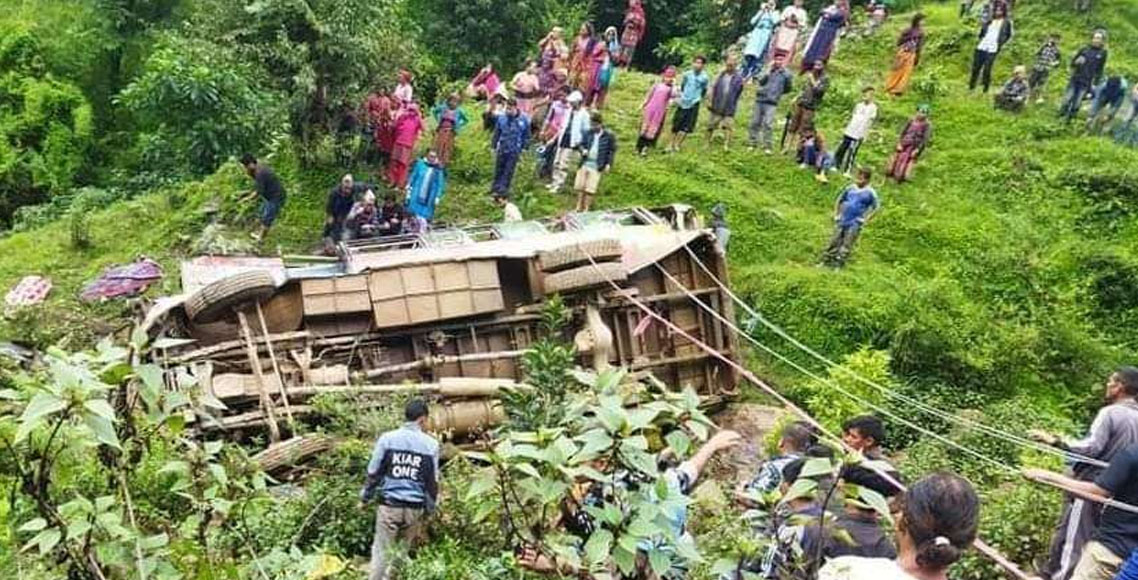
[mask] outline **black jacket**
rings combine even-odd
[[[1092,45],[1087,45],[1077,53],[1072,61],[1072,81],[1085,86],[1089,86],[1098,83],[1102,76],[1109,52],[1104,48],[1097,48]]]
[[[1001,20],[1003,24],[999,35],[997,44],[998,50],[1002,50],[1003,46],[1010,40],[1013,34],[1013,24],[1011,20],[1005,17]],[[984,24],[981,28],[978,38],[982,41],[989,29],[991,22],[989,22]]]
[[[603,171],[610,167],[613,162],[617,148],[615,136],[612,132],[602,128],[600,131],[592,130],[587,131],[581,143],[579,149],[582,153],[582,164],[584,163],[590,149],[592,148],[594,140],[599,138],[597,164],[598,170]]]

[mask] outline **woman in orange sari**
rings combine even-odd
[[[919,13],[914,16],[910,27],[902,32],[897,42],[897,50],[891,71],[886,81],[885,88],[886,92],[894,96],[901,96],[907,88],[914,70],[918,62],[924,39],[924,32],[922,26],[924,15]]]
[[[595,54],[601,47],[601,42],[597,37],[591,23],[586,22],[582,24],[576,37],[573,39],[568,68],[570,85],[584,93],[593,86],[594,78],[593,73]]]

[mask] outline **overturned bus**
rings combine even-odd
[[[441,394],[451,409],[438,415],[446,428],[459,432],[493,423],[499,412],[482,398],[501,386],[518,385],[525,379],[520,357],[543,334],[542,305],[557,294],[572,313],[566,338],[574,341],[581,366],[598,369],[613,365],[648,374],[674,390],[689,388],[712,400],[734,394],[738,378],[733,368],[647,315],[629,296],[732,361],[739,355],[734,333],[692,301],[700,300],[728,320],[734,320],[733,305],[714,278],[726,280],[726,265],[715,239],[689,207],[676,205],[652,210],[641,208],[573,214],[557,219],[435,230],[426,234],[344,243],[333,261],[292,266],[279,258],[200,257],[182,264],[182,295],[160,299],[145,321],[159,348],[152,355],[172,374],[191,376],[216,403],[208,417],[199,417],[199,429],[276,429],[284,405],[290,417],[314,413],[305,399],[322,392],[390,393],[411,385]],[[664,271],[684,285],[677,288]]]

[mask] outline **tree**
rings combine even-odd
[[[93,141],[92,111],[79,87],[57,79],[47,71],[42,49],[35,35],[30,30],[17,28],[0,35],[0,70],[7,71],[0,75],[0,224],[9,225],[15,210],[22,206],[46,201],[51,195],[65,191],[73,185],[85,165],[89,148]]]
[[[141,74],[121,92],[117,100],[134,118],[141,132],[139,138],[143,160],[148,169],[185,167],[201,175],[213,170],[225,159],[244,151],[255,151],[277,132],[285,128],[282,100],[277,94],[265,89],[258,70],[219,45],[175,35],[167,35],[146,61]]]

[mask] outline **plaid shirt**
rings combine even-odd
[[[1038,51],[1034,65],[1034,70],[1046,70],[1058,66],[1061,61],[1059,48],[1057,44],[1045,43]]]

